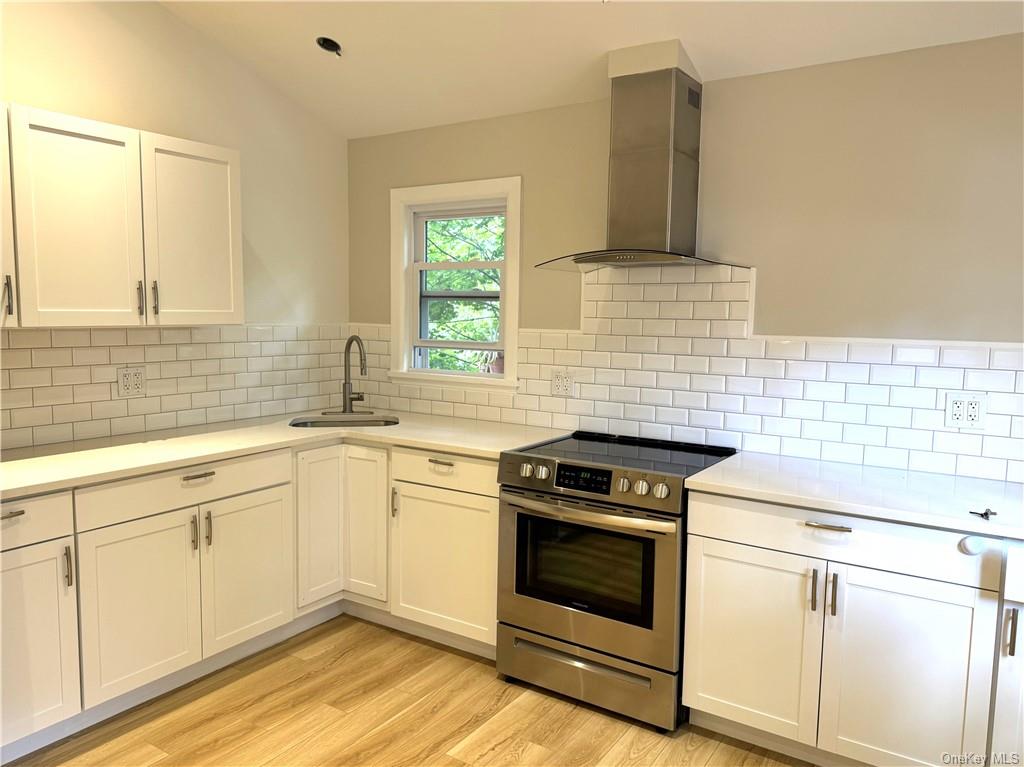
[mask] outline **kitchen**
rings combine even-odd
[[[2,762],[26,764],[864,764],[1016,763],[1024,749],[1024,640],[1016,638],[1024,596],[1024,327],[1022,4],[1016,3],[430,3],[7,3],[3,5],[3,299],[0,336]]]

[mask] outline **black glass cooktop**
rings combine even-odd
[[[736,453],[733,448],[577,431],[570,436],[523,450],[525,454],[549,457],[576,464],[599,464],[654,471],[687,477]]]

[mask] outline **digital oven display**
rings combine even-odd
[[[559,464],[557,469],[555,483],[559,487],[578,490],[596,494],[609,495],[611,486],[612,472],[608,470],[582,467],[569,464]]]

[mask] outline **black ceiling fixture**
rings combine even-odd
[[[316,44],[323,50],[329,53],[332,53],[339,57],[342,55],[342,46],[335,40],[329,37],[322,36],[317,38],[316,39]]]

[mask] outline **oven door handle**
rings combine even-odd
[[[678,531],[677,522],[656,520],[644,518],[632,518],[592,511],[583,511],[559,505],[555,505],[517,497],[515,500],[505,499],[509,506],[552,519],[577,522],[592,526],[631,532],[646,532],[667,535],[675,535]]]

